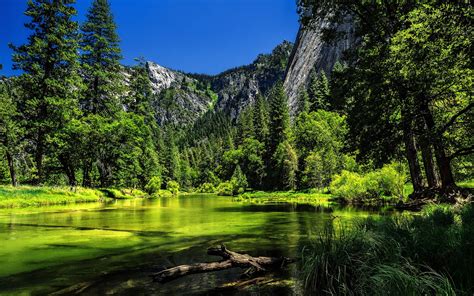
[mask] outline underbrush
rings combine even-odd
[[[332,196],[328,194],[315,191],[316,192],[301,192],[287,191],[271,192],[257,191],[255,192],[247,192],[240,195],[235,198],[236,201],[240,201],[258,204],[271,203],[295,203],[314,204],[321,205],[330,203]]]
[[[351,203],[362,203],[366,204],[375,203],[383,203],[396,202],[404,198],[405,186],[407,176],[402,166],[395,164],[386,165],[381,169],[364,174],[360,174],[355,172],[343,171],[338,175],[334,176],[333,180],[330,185],[330,190],[332,194],[339,198],[341,198],[345,201]]]
[[[6,186],[0,186],[0,208],[10,208],[33,207],[52,205],[73,203],[92,202],[96,202],[105,199],[105,194],[98,190],[78,187],[72,190],[68,187],[44,187],[22,186],[18,187]]]
[[[419,215],[403,214],[396,216],[377,219],[368,218],[348,228],[343,227],[334,221],[326,226],[324,231],[303,254],[303,266],[302,275],[305,286],[305,292],[309,295],[472,295],[474,288],[474,205],[470,204],[460,208],[449,206],[433,206],[425,208]]]

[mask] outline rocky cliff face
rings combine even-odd
[[[289,42],[284,42],[273,50],[271,54],[261,55],[251,64],[246,66],[226,71],[212,78],[212,87],[218,95],[218,100],[216,108],[223,111],[235,119],[241,111],[248,105],[254,102],[258,94],[265,94],[278,80],[283,80],[293,45]]]
[[[147,62],[146,65],[156,97],[153,103],[157,116],[157,120],[160,125],[167,124],[181,125],[192,123],[210,109],[222,111],[234,119],[245,107],[253,102],[258,94],[264,94],[279,80],[283,80],[292,48],[292,43],[284,42],[273,50],[271,54],[260,55],[252,64],[229,70],[215,76],[187,74],[166,68],[152,62]]]
[[[331,14],[325,14],[314,21],[311,27],[307,29],[301,28],[298,33],[294,48],[290,58],[284,81],[284,86],[288,96],[291,111],[293,115],[296,109],[298,93],[302,86],[306,85],[312,68],[319,72],[323,69],[329,75],[335,63],[340,60],[344,51],[352,47],[356,41],[354,30],[354,25],[351,17],[346,17],[341,24],[334,24],[331,20]],[[324,40],[323,35],[327,29],[333,30],[340,37],[332,42],[328,42]]]
[[[160,125],[171,123],[177,125],[189,124],[194,122],[206,112],[210,110],[222,111],[233,119],[247,106],[253,102],[258,94],[264,94],[279,80],[284,81],[284,86],[289,98],[290,110],[294,115],[299,90],[307,84],[310,73],[314,68],[317,72],[324,70],[328,75],[332,70],[333,66],[342,56],[344,52],[355,44],[356,40],[352,19],[348,16],[341,24],[334,24],[331,20],[331,14],[326,14],[315,20],[310,29],[300,29],[295,45],[289,42],[284,42],[275,48],[271,54],[259,55],[252,64],[232,69],[214,76],[204,75],[188,74],[166,68],[151,62],[146,63],[152,86],[156,94],[154,105],[157,115],[157,120]],[[332,29],[340,38],[328,43],[323,37],[326,29]]]

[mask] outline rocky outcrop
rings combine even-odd
[[[191,124],[206,112],[213,109],[224,113],[235,119],[245,107],[254,102],[258,94],[264,94],[278,81],[283,80],[293,45],[289,42],[283,42],[272,51],[272,53],[259,55],[252,64],[232,69],[214,76],[192,74],[188,74],[169,69],[152,62],[147,62],[146,64],[153,90],[156,95],[153,105],[156,111],[157,121],[160,125],[170,124],[179,125]]]
[[[300,28],[294,48],[290,58],[284,81],[284,86],[287,93],[292,114],[296,111],[297,99],[299,90],[307,84],[311,72],[314,68],[318,72],[324,70],[326,74],[330,74],[336,62],[341,59],[344,52],[355,44],[356,40],[353,21],[349,16],[344,18],[343,22],[336,24],[332,21],[332,14],[325,14],[314,21],[311,25],[306,28]],[[332,41],[326,41],[323,35],[328,30],[334,31],[338,37]]]
[[[223,111],[232,118],[236,118],[245,107],[254,102],[258,94],[264,94],[278,81],[283,80],[289,57],[291,53],[293,45],[289,42],[284,42],[273,50],[271,54],[260,55],[252,64],[224,72],[212,78],[212,88],[218,95],[217,109]]]

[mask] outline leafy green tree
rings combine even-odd
[[[43,182],[45,176],[44,163],[45,155],[49,154],[51,146],[47,142],[71,120],[79,115],[78,100],[83,88],[82,80],[78,73],[78,25],[73,19],[77,12],[72,6],[74,0],[53,1],[43,0],[33,0],[28,2],[28,6],[25,13],[31,20],[25,26],[32,31],[27,43],[21,46],[11,46],[14,51],[13,59],[14,63],[14,68],[22,70],[24,74],[20,78],[24,94],[18,110],[26,120],[27,136],[34,146],[34,157],[36,168],[37,182]]]
[[[298,160],[297,154],[292,146],[289,141],[284,141],[279,144],[275,153],[273,157],[275,173],[273,183],[274,188],[281,189],[292,190],[296,189],[297,182]]]

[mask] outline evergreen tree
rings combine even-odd
[[[268,105],[264,97],[258,94],[253,111],[254,125],[255,135],[257,140],[262,143],[266,144],[268,140],[269,132],[269,116]]]
[[[232,176],[231,181],[233,184],[233,193],[234,195],[239,194],[245,192],[246,189],[248,185],[247,179],[245,175],[243,173],[239,165],[237,165]]]
[[[17,102],[15,92],[15,80],[9,79],[1,79],[0,82],[0,153],[4,154],[6,158],[12,186],[17,186],[18,182],[15,161],[15,157],[19,151],[20,145],[24,131],[20,123],[20,115],[16,107]]]
[[[74,0],[53,1],[49,0],[34,0],[28,2],[28,7],[25,13],[31,20],[25,26],[32,31],[26,44],[18,47],[12,46],[14,53],[13,57],[14,68],[22,70],[21,83],[24,91],[23,100],[20,104],[19,110],[26,119],[29,140],[34,144],[34,156],[38,182],[44,181],[45,174],[44,163],[45,155],[50,153],[53,146],[48,143],[70,120],[78,116],[78,101],[82,88],[82,81],[78,73],[78,25],[73,19],[77,12],[72,6]],[[72,164],[62,164],[66,167]],[[65,170],[74,170],[74,168],[68,168]]]
[[[120,70],[121,50],[119,46],[119,38],[116,32],[116,28],[108,0],[94,0],[91,7],[88,12],[86,22],[81,26],[82,34],[82,41],[81,39],[82,53],[81,60],[86,84],[87,82],[87,91],[84,99],[82,103],[84,108],[91,113],[112,116],[121,109],[120,103],[120,99],[123,89],[123,77]]]
[[[310,75],[310,82],[308,90],[309,102],[310,100],[309,106],[311,111],[315,111],[321,109],[328,110],[330,106],[330,92],[329,81],[323,69],[318,75],[313,69]]]
[[[308,93],[304,88],[301,88],[298,97],[298,104],[297,109],[298,113],[308,113],[310,110],[310,101]]]
[[[254,120],[253,115],[253,111],[252,106],[247,106],[240,114],[237,123],[237,130],[238,138],[237,145],[239,145],[243,143],[244,139],[251,138],[255,138]]]
[[[288,105],[288,100],[282,84],[283,83],[278,83],[271,91],[269,97],[270,106],[269,119],[269,133],[270,137],[268,143],[268,149],[271,154],[275,152],[278,145],[283,142],[289,139],[289,133],[290,119]]]

